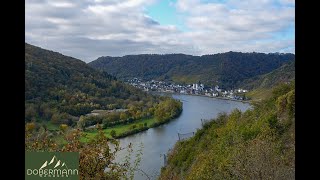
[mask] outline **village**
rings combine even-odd
[[[208,87],[201,83],[200,82],[192,84],[186,85],[182,85],[170,82],[160,81],[155,80],[145,81],[141,79],[137,78],[132,78],[134,79],[128,80],[125,82],[127,83],[142,90],[147,91],[153,91],[160,92],[175,93],[193,95],[201,95],[211,97],[218,97],[226,99],[237,100],[248,100],[248,98],[244,95],[249,91],[241,88],[228,90],[221,89],[218,85],[217,85],[210,87]]]

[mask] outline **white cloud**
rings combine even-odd
[[[198,0],[179,0],[173,5],[184,18],[184,22],[189,30],[185,32],[180,31],[176,26],[160,24],[144,13],[147,6],[157,1],[155,0],[94,0],[79,0],[75,1],[69,0],[42,1],[38,0],[26,0],[26,42],[78,58],[87,62],[91,61],[100,56],[120,56],[129,54],[152,53],[162,54],[167,53],[183,53],[196,55],[229,51],[243,51],[247,52],[256,51],[262,52],[287,51],[294,52],[294,39],[279,40],[274,35],[294,25],[294,2],[289,0],[279,0],[277,7],[272,0],[244,0],[240,1],[232,0],[222,3],[205,2]]]
[[[233,51],[258,51],[263,52],[274,51],[278,51],[285,48],[284,46],[294,46],[294,40],[281,40],[275,37],[276,34],[293,25],[294,23],[294,7],[282,6],[277,5],[275,1],[267,0],[260,1],[254,0],[248,0],[236,1],[232,0],[225,3],[204,3],[198,0],[178,0],[176,5],[179,10],[190,15],[186,19],[187,27],[192,30],[185,35],[194,41],[191,41],[201,49],[201,54],[214,53],[232,50]]]
[[[295,0],[280,0],[280,3],[282,3],[286,5],[294,5],[295,4]]]
[[[70,2],[60,2],[54,1],[56,2],[49,2],[49,4],[55,7],[62,8],[70,8],[75,7],[75,4],[74,4]]]

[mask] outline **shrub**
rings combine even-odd
[[[116,131],[114,130],[113,129],[110,133],[110,134],[114,139],[116,136]]]
[[[27,123],[25,129],[26,127],[26,131],[30,132],[34,130],[36,126],[35,123],[31,122],[32,123]]]
[[[60,125],[60,129],[62,132],[66,132],[67,128],[68,130],[68,125],[64,124],[62,124]]]

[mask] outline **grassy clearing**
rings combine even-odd
[[[55,131],[60,129],[59,126],[59,125],[54,124],[50,121],[43,121],[39,124],[41,125],[45,125],[49,131]]]
[[[247,93],[246,94],[247,97],[251,98],[253,102],[256,101],[260,101],[264,99],[266,99],[270,97],[271,97],[272,93],[272,89],[264,89],[260,88],[258,89],[257,89],[250,91]]]
[[[60,130],[59,125],[55,124],[54,124],[50,121],[38,121],[39,125],[42,126],[43,126],[43,125],[47,127],[47,130],[51,131],[55,131]]]
[[[53,139],[56,143],[57,141],[57,144],[66,144],[67,142],[62,135],[58,135],[53,138]]]
[[[42,121],[40,125],[45,125],[48,131],[55,132],[61,131],[60,130],[60,129],[59,125],[55,124],[54,124],[50,121]],[[53,138],[53,140],[59,144],[66,144],[67,142],[65,141],[63,136],[59,134],[58,135],[54,135]]]
[[[121,125],[117,125],[103,130],[108,138],[111,138],[110,132],[113,130],[117,131],[116,132],[116,134],[121,134],[127,131],[129,131],[131,126],[133,125],[137,125],[137,127],[141,124],[147,123],[147,126],[150,127],[150,125],[156,122],[156,119],[154,118],[148,118],[150,119],[145,119],[139,120],[133,123]],[[81,138],[82,143],[83,142],[87,142],[90,139],[95,138],[93,137],[97,134],[97,130],[93,129],[95,130],[86,131],[85,133],[86,137]],[[47,129],[50,131],[56,131],[60,130],[59,125],[54,124],[49,121],[50,122],[42,122],[42,124],[46,125]],[[65,144],[66,142],[63,137],[62,135],[56,135],[55,137],[54,135],[54,140],[59,144]]]
[[[139,120],[135,122],[130,124],[120,125],[119,125],[105,129],[103,130],[108,138],[111,138],[110,132],[113,130],[117,131],[116,132],[116,134],[120,134],[130,130],[130,127],[135,124],[136,125],[147,123],[148,128],[149,126],[155,122],[156,122],[156,119],[154,118],[149,118],[151,119],[147,119]],[[86,136],[87,137],[80,139],[84,142],[88,142],[87,141],[92,138],[97,134],[97,130],[91,130],[93,131],[85,132]]]
[[[59,128],[60,130],[59,125],[53,124],[53,123],[49,121],[49,122],[46,123],[48,130],[59,130]]]
[[[133,123],[127,124],[122,124],[118,125],[105,129],[103,129],[103,131],[108,138],[111,138],[110,132],[113,130],[117,131],[116,132],[116,134],[121,134],[125,132],[129,131],[131,126],[136,125],[138,128],[139,124],[142,124],[147,123],[147,125],[150,129],[150,125],[156,122],[156,119],[154,118],[148,118],[150,119],[145,119],[139,120]],[[86,137],[82,137],[81,140],[82,142],[86,142],[90,139],[94,138],[98,131],[95,128],[94,130],[90,130],[85,132]],[[59,126],[55,124],[53,124],[49,121],[50,122],[42,122],[42,124],[47,126],[47,129],[50,131],[55,131],[60,130]],[[57,144],[62,144],[66,143],[66,142],[61,135],[58,135],[54,137],[54,140],[59,143]]]

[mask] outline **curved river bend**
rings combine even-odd
[[[183,103],[183,110],[180,116],[168,123],[155,128],[150,128],[149,130],[133,135],[120,139],[120,145],[123,147],[127,145],[131,142],[134,150],[139,149],[139,146],[142,142],[143,146],[142,152],[143,154],[140,164],[140,168],[152,179],[156,179],[160,172],[161,167],[164,165],[164,159],[163,154],[167,153],[169,149],[173,148],[178,138],[178,133],[182,134],[186,133],[195,132],[199,128],[201,128],[201,119],[211,119],[216,117],[221,112],[225,112],[230,113],[234,109],[238,108],[239,110],[244,111],[250,108],[250,104],[235,101],[225,100],[199,96],[173,94],[172,97],[181,100]],[[137,172],[134,179],[137,180],[149,179],[141,173]],[[118,160],[122,161],[125,155],[126,151],[119,151]]]

